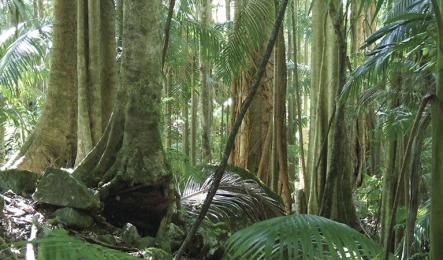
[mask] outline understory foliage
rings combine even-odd
[[[376,259],[380,257],[382,253],[382,248],[375,242],[353,229],[343,224],[338,223],[322,217],[311,215],[301,215],[296,214],[275,218],[254,224],[232,235],[226,244],[226,259],[345,259]]]

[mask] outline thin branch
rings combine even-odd
[[[259,66],[256,72],[248,94],[246,98],[242,103],[234,124],[229,136],[225,149],[223,159],[217,168],[214,175],[214,180],[198,216],[188,233],[183,243],[179,249],[174,259],[180,259],[183,254],[191,242],[200,225],[208,212],[209,208],[219,186],[228,162],[229,156],[234,146],[236,136],[242,123],[244,117],[260,85],[260,82],[266,70],[266,66],[269,60],[277,38],[278,33],[283,22],[285,11],[289,0],[283,0],[280,5],[272,32]]]
[[[164,29],[164,35],[165,39],[164,40],[164,44],[162,52],[162,70],[163,70],[166,58],[167,51],[169,44],[170,33],[170,29],[173,13],[174,8],[176,0],[170,0],[169,3],[168,14]]]

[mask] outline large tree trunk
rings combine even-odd
[[[116,83],[115,48],[116,44],[115,37],[114,7],[112,1],[102,0],[78,0],[77,13],[77,45],[78,49],[77,54],[78,90],[78,109],[77,152],[76,165],[80,162],[99,140],[102,135],[111,114],[114,98]]]
[[[345,20],[343,3],[339,1],[333,1],[329,4],[328,11],[331,24],[331,38],[335,40],[328,56],[329,60],[328,64],[330,74],[329,79],[330,83],[329,92],[329,111],[337,110],[333,114],[335,118],[333,133],[330,137],[330,147],[328,147],[328,171],[323,193],[320,211],[321,215],[349,225],[357,229],[361,229],[357,218],[352,198],[352,192],[351,175],[353,168],[350,160],[345,156],[351,149],[352,135],[349,134],[349,124],[346,115],[346,108],[344,102],[340,102],[340,98],[343,86],[346,82],[346,65],[347,49]]]
[[[273,107],[272,100],[272,76],[273,64],[269,63],[267,66],[267,70],[262,80],[258,91],[247,113],[237,136],[234,149],[231,154],[230,163],[246,169],[258,175],[266,184],[270,185],[271,158],[269,154],[271,150],[272,143],[272,139],[267,141],[267,137],[272,137],[272,130],[271,132]],[[240,105],[247,95],[259,62],[260,55],[265,47],[263,42],[263,49],[257,50],[257,54],[256,58],[252,60],[250,66],[242,71],[237,78],[233,79],[232,90],[232,95],[233,103],[230,116],[232,125],[240,109]],[[239,19],[242,0],[235,0],[234,5],[234,27]],[[273,24],[269,24],[269,27],[264,28],[264,33],[269,33]],[[270,0],[268,8],[273,8],[273,4]]]
[[[167,169],[161,139],[159,124],[160,120],[161,80],[161,64],[160,55],[162,47],[160,35],[161,9],[160,1],[149,2],[142,0],[124,1],[123,49],[121,75],[121,84],[118,91],[118,98],[110,121],[101,140],[74,171],[74,175],[91,187],[98,187],[100,196],[104,203],[104,214],[113,225],[121,226],[128,222],[133,223],[142,233],[153,235],[162,230],[164,221],[173,199],[170,173]]]
[[[323,180],[326,176],[327,156],[324,148],[327,144],[326,134],[328,126],[328,119],[326,87],[325,81],[326,71],[325,61],[326,41],[326,28],[327,20],[326,4],[322,1],[315,1],[313,5],[313,29],[311,69],[312,73],[311,90],[309,141],[307,171],[305,175],[305,187],[308,198],[308,213],[313,214],[317,214]]]
[[[10,167],[24,169],[37,172],[42,172],[47,166],[58,167],[71,167],[74,163],[76,153],[77,89],[76,56],[76,18],[74,10],[76,10],[76,1],[55,1],[54,6],[53,38],[52,42],[51,67],[49,78],[47,99],[45,107],[34,131],[19,152],[5,167]]]

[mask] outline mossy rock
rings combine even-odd
[[[94,220],[92,217],[85,213],[75,209],[66,207],[67,208],[62,208],[55,211],[54,214],[57,221],[69,227],[77,228],[82,229],[87,228],[93,225],[94,224]]]
[[[21,194],[31,194],[36,189],[36,185],[38,177],[38,174],[30,171],[14,169],[9,169],[11,170],[0,171],[0,191],[5,192],[11,189],[14,193]]]
[[[73,177],[68,172],[58,169],[48,168],[38,182],[36,191],[33,195],[33,199],[37,202],[63,207],[67,207],[86,210],[98,210],[101,205],[98,195],[88,188],[82,183]]]
[[[129,223],[127,223],[122,229],[121,240],[129,246],[133,246],[140,249],[143,249],[151,247],[156,243],[155,238],[149,236],[141,237],[138,232],[136,227],[133,225]]]

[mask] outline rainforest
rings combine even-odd
[[[175,259],[402,259],[443,259],[443,0],[0,0],[0,259],[53,260],[76,259]]]

